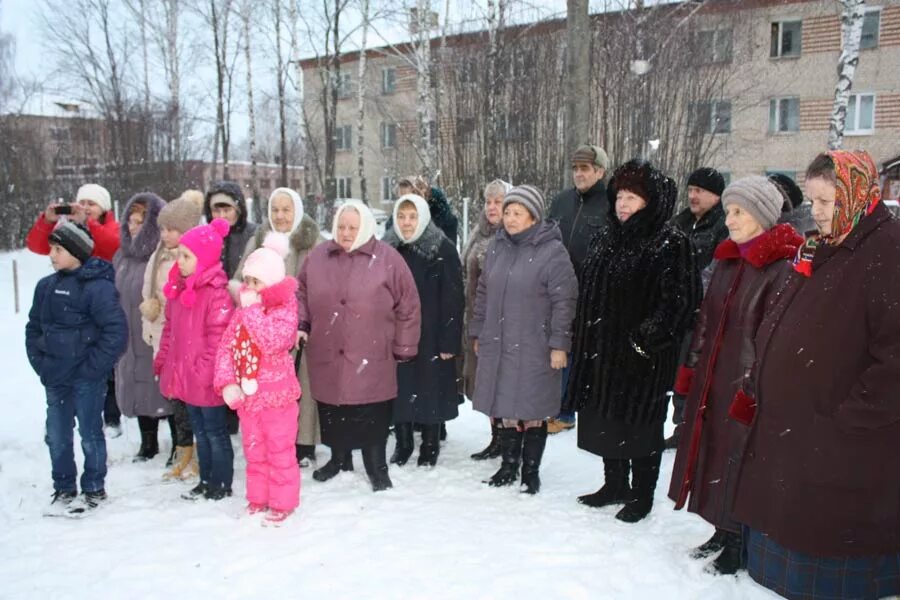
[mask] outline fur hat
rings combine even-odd
[[[180,198],[169,202],[166,206],[161,209],[157,219],[158,224],[167,228],[176,230],[182,233],[185,233],[199,224],[201,216],[201,207],[192,200],[186,199],[184,194]]]
[[[91,235],[88,229],[81,224],[70,221],[60,221],[51,233],[48,240],[50,244],[56,244],[62,247],[83,264],[91,257],[94,247],[94,243]]]
[[[109,191],[99,184],[89,183],[81,186],[78,190],[76,196],[76,203],[85,200],[92,201],[99,205],[105,213],[111,209],[111,199]]]
[[[725,208],[731,204],[736,204],[754,216],[765,231],[774,227],[781,216],[781,210],[784,203],[784,199],[779,189],[768,178],[761,176],[748,176],[733,183],[726,188],[722,196],[722,203]]]
[[[285,259],[289,252],[289,241],[287,235],[273,231],[267,234],[261,247],[251,253],[245,261],[242,272],[244,277],[254,277],[269,287],[281,282],[286,277]]]
[[[524,185],[511,188],[505,195],[503,203],[504,210],[508,204],[517,203],[523,206],[529,211],[536,221],[542,221],[544,218],[544,199],[540,191],[529,185]]]
[[[718,196],[722,196],[725,186],[725,181],[723,176],[715,169],[708,167],[701,167],[693,172],[689,177],[687,185],[701,188],[710,192]]]
[[[609,165],[609,159],[606,151],[598,146],[585,144],[579,147],[573,154],[571,160],[572,163],[579,162],[586,162],[608,171]]]
[[[410,244],[416,241],[421,237],[431,220],[431,216],[430,209],[426,200],[417,194],[407,194],[402,196],[394,203],[393,212],[393,228],[395,233],[402,243]],[[416,229],[410,239],[405,239],[401,232],[398,222],[398,213],[401,206],[404,202],[409,202],[414,205],[418,214],[418,221]]]
[[[231,228],[226,220],[217,217],[208,225],[202,225],[192,228],[181,237],[180,244],[191,251],[197,259],[196,271],[180,283],[180,273],[177,262],[172,267],[168,276],[168,280],[163,289],[165,296],[170,300],[178,297],[183,305],[188,307],[192,306],[196,298],[196,293],[193,288],[196,280],[202,273],[220,261],[224,240]]]
[[[783,205],[782,212],[790,212],[798,207],[802,204],[804,199],[803,194],[796,182],[790,177],[781,173],[776,173],[768,176],[768,179],[776,185],[782,193],[785,198],[785,204]]]

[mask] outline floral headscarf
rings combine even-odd
[[[881,191],[879,187],[877,169],[871,156],[866,151],[845,151],[839,150],[826,153],[835,164],[836,186],[835,208],[831,234],[827,236],[816,234],[810,237],[800,248],[794,262],[794,269],[807,277],[812,277],[812,265],[816,250],[821,245],[833,245],[856,227],[865,216],[870,215],[881,200]]]

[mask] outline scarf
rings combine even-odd
[[[871,157],[866,151],[846,151],[839,150],[827,152],[835,164],[836,186],[835,209],[831,234],[826,236],[816,234],[808,238],[798,251],[793,263],[795,270],[807,277],[812,277],[813,262],[817,249],[822,245],[835,245],[854,229],[864,217],[870,214],[881,200],[881,193],[878,183],[878,172]]]

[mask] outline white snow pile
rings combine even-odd
[[[35,283],[50,271],[49,259],[23,252],[0,254],[0,361],[4,371],[0,433],[0,598],[262,598],[583,599],[760,599],[776,597],[746,577],[717,577],[703,572],[706,563],[690,559],[687,552],[707,539],[713,530],[697,516],[675,511],[665,495],[674,454],[666,453],[653,513],[634,526],[613,519],[618,508],[592,509],[576,504],[577,495],[594,491],[603,483],[600,459],[577,449],[574,431],[550,437],[541,471],[543,486],[537,497],[520,494],[517,487],[494,489],[481,483],[497,469],[498,461],[474,462],[468,457],[488,442],[488,419],[463,405],[460,417],[449,425],[437,468],[426,470],[411,464],[389,470],[395,489],[373,495],[358,452],[354,456],[356,470],[322,484],[312,479],[310,470],[303,470],[301,508],[278,529],[262,527],[260,518],[244,515],[244,464],[238,436],[232,439],[236,450],[234,497],[220,502],[186,502],[178,496],[193,484],[161,482],[169,441],[168,426],[160,424],[161,454],[148,463],[131,464],[140,442],[136,420],[123,420],[124,435],[108,441],[109,469],[106,486],[110,501],[84,520],[42,518],[52,492],[49,455],[43,440],[45,405],[43,388],[28,364],[24,349],[24,327]],[[19,315],[13,309],[12,261],[18,261],[22,301]],[[81,453],[76,433],[76,461],[81,469]],[[327,459],[327,449],[319,447],[320,464]]]

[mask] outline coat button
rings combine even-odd
[[[342,349],[338,351],[339,355],[343,355],[344,353],[344,352]]]
[[[341,299],[340,302],[341,305],[346,305],[346,301],[345,299]]]

